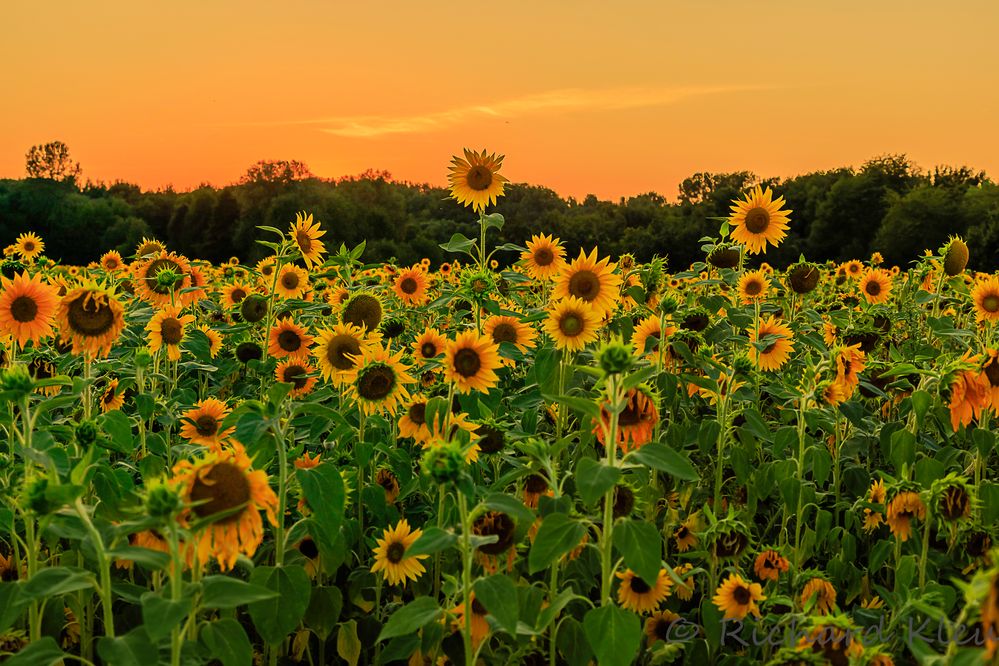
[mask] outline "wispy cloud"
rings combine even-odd
[[[316,124],[324,132],[343,137],[356,138],[373,138],[394,134],[413,134],[433,132],[480,119],[500,119],[509,120],[526,117],[564,113],[608,111],[667,106],[692,97],[757,90],[762,90],[764,86],[740,85],[663,88],[560,89],[479,105],[471,105],[414,115],[385,115],[379,114],[329,117],[296,122],[295,124]]]

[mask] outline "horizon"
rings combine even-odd
[[[33,145],[61,139],[92,181],[136,183],[145,190],[188,191],[206,183],[219,187],[234,183],[258,159],[300,160],[321,178],[341,178],[371,169],[388,171],[398,181],[445,186],[449,159],[466,147],[505,154],[503,174],[512,181],[547,187],[563,198],[615,200],[652,192],[674,197],[681,179],[697,172],[751,171],[761,177],[784,177],[860,164],[881,154],[904,154],[926,170],[943,165],[999,172],[999,135],[982,131],[999,113],[999,88],[987,85],[999,50],[990,34],[999,5],[975,0],[958,7],[891,0],[872,6],[854,0],[826,8],[774,0],[764,12],[729,0],[711,4],[634,2],[626,11],[587,1],[567,10],[515,2],[506,9],[484,8],[474,22],[501,36],[487,41],[469,35],[470,18],[442,4],[378,8],[299,1],[282,6],[181,2],[164,9],[113,0],[96,7],[57,2],[60,12],[28,2],[15,2],[7,26],[20,27],[0,43],[0,53],[23,63],[13,70],[0,120],[0,178],[24,177],[24,153]],[[822,32],[782,30],[781,26],[822,24]],[[30,27],[44,22],[47,28],[45,50]],[[360,26],[378,26],[374,42]]]

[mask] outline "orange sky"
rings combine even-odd
[[[329,0],[176,0],[165,2],[5,0],[1,28],[0,177],[23,177],[24,153],[32,144],[64,140],[90,179],[135,181],[148,188],[232,183],[257,159],[299,159],[324,178],[384,168],[400,179],[445,184],[449,158],[464,146],[506,153],[504,172],[512,181],[546,185],[564,195],[614,197],[655,190],[674,197],[678,181],[695,171],[751,170],[762,175],[786,175],[859,163],[883,152],[906,152],[922,166],[966,164],[999,175],[999,39],[999,2],[992,0],[739,1],[735,0],[431,2],[336,2]]]

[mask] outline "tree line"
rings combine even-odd
[[[728,216],[730,203],[754,184],[772,187],[792,211],[789,235],[779,248],[768,251],[764,260],[779,268],[791,264],[803,253],[811,261],[862,259],[879,250],[888,262],[904,267],[927,248],[936,249],[951,235],[963,235],[971,248],[971,268],[988,271],[999,269],[999,187],[982,172],[965,167],[938,167],[925,172],[904,155],[885,155],[867,161],[860,167],[815,172],[788,178],[761,178],[750,172],[694,174],[680,184],[674,200],[653,192],[608,202],[591,195],[579,200],[536,185],[511,184],[495,209],[507,219],[497,242],[523,244],[533,233],[550,233],[560,237],[573,257],[580,248],[599,247],[601,255],[633,254],[640,262],[657,255],[667,257],[672,270],[680,270],[703,258],[699,238],[718,233],[719,217]],[[365,261],[412,264],[427,256],[435,266],[451,258],[439,246],[457,232],[475,238],[478,218],[449,198],[445,187],[394,181],[389,173],[370,171],[355,177],[328,180],[317,177],[300,161],[264,161],[251,166],[238,183],[222,187],[204,185],[190,191],[145,191],[130,182],[80,184],[80,168],[62,148],[48,144],[28,152],[26,179],[0,179],[0,240],[8,244],[21,232],[34,231],[45,239],[47,256],[68,264],[86,264],[112,248],[129,257],[143,237],[158,238],[179,254],[219,262],[234,256],[247,263],[261,258],[266,250],[257,244],[259,224],[285,229],[300,210],[311,212],[328,231],[327,245],[367,243]],[[519,258],[511,252],[496,257],[502,262]]]

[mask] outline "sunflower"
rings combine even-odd
[[[308,273],[304,270],[292,264],[286,264],[280,267],[274,287],[277,294],[283,298],[289,299],[296,298],[302,298],[308,290]]]
[[[646,387],[640,386],[628,390],[625,406],[618,416],[616,439],[617,446],[625,453],[637,449],[651,441],[654,429],[659,420],[659,416],[654,397]],[[601,406],[600,419],[594,419],[593,431],[602,445],[606,446],[611,422],[611,416],[608,405],[604,402]]]
[[[988,593],[983,601],[980,614],[983,631],[985,635],[985,656],[991,660],[999,649],[999,573],[993,573],[991,580]]]
[[[383,488],[385,492],[385,500],[387,504],[393,504],[398,498],[400,491],[400,486],[399,481],[395,474],[388,468],[379,468],[375,477],[375,483]]]
[[[525,262],[528,274],[533,278],[539,280],[546,280],[557,274],[564,261],[564,250],[559,239],[549,235],[535,235],[527,243],[527,250],[521,254],[521,259]]]
[[[657,363],[659,358],[660,345],[664,337],[668,337],[676,331],[675,327],[668,325],[664,331],[660,318],[655,315],[650,315],[640,321],[634,330],[631,339],[631,344],[634,350],[640,354],[645,354],[645,358],[651,363]]]
[[[435,328],[428,328],[416,339],[412,346],[414,356],[417,360],[428,361],[433,359],[440,355],[444,352],[447,342],[443,335]]]
[[[189,563],[196,558],[203,566],[212,556],[217,560],[221,569],[227,571],[233,568],[239,553],[251,558],[263,540],[263,523],[259,512],[264,509],[271,524],[277,525],[278,498],[269,486],[266,472],[259,470],[251,470],[251,463],[241,445],[228,449],[214,451],[195,461],[182,461],[173,468],[174,482],[178,484],[188,508],[180,515],[183,524],[219,517],[195,533],[186,550]]]
[[[861,349],[860,343],[854,345],[841,348],[835,356],[836,377],[835,383],[842,387],[846,397],[850,397],[859,385],[860,381],[859,373],[866,368],[866,355]]]
[[[596,310],[601,317],[608,315],[614,308],[619,296],[619,288],[622,283],[622,278],[613,272],[617,265],[609,263],[609,257],[598,261],[598,252],[595,247],[589,256],[581,249],[578,257],[571,262],[561,266],[556,277],[553,295],[554,300],[566,299],[574,297],[584,301]]]
[[[699,527],[699,522],[697,514],[691,514],[680,525],[674,532],[673,536],[675,540],[678,552],[682,553],[687,552],[691,547],[696,547],[699,541],[697,534]]]
[[[987,279],[978,281],[971,292],[971,298],[974,305],[977,321],[993,323],[999,320],[999,278],[993,276]]]
[[[571,351],[581,351],[588,343],[597,340],[601,318],[600,313],[587,303],[574,297],[570,297],[554,304],[549,311],[544,326],[545,330],[552,338],[559,349]]]
[[[749,337],[751,344],[768,336],[776,336],[777,339],[771,342],[761,351],[754,345],[750,344],[749,355],[750,359],[762,370],[767,371],[777,370],[786,363],[794,346],[793,339],[793,334],[790,328],[771,315],[759,323],[758,330],[750,330]]]
[[[886,489],[883,480],[878,479],[872,483],[868,491],[867,499],[868,503],[880,505],[884,505],[886,498]],[[863,527],[866,532],[871,532],[877,528],[882,522],[883,518],[883,514],[868,508],[864,508],[864,523]]]
[[[450,184],[451,197],[463,205],[472,207],[477,212],[482,213],[487,205],[493,205],[499,197],[504,195],[504,184],[509,181],[499,173],[504,155],[489,154],[484,150],[480,153],[464,149],[464,159],[454,156],[448,177]]]
[[[324,379],[337,386],[342,385],[356,364],[358,357],[376,341],[361,328],[348,323],[341,323],[319,332],[315,339],[316,346],[312,350],[318,361],[319,369]]]
[[[887,517],[886,521],[894,535],[902,542],[907,541],[911,534],[911,522],[913,518],[924,519],[926,508],[917,492],[909,491],[903,491],[896,494],[889,503],[887,507]]]
[[[784,200],[782,196],[773,201],[771,189],[768,187],[765,191],[758,185],[745,195],[745,199],[736,201],[731,207],[732,214],[728,221],[732,228],[730,235],[733,240],[745,246],[750,255],[764,252],[768,243],[776,247],[785,238],[790,210],[783,210]]]
[[[167,350],[168,359],[172,361],[179,361],[181,354],[180,345],[184,338],[186,326],[195,320],[194,315],[181,315],[181,307],[176,305],[168,305],[156,312],[145,328],[148,332],[148,339],[150,351],[155,353],[165,346]]]
[[[454,382],[459,393],[468,393],[473,390],[486,392],[497,384],[499,379],[494,371],[501,366],[497,343],[471,329],[458,335],[454,341],[448,343],[445,353],[444,372],[446,380]]]
[[[99,263],[102,269],[109,273],[118,272],[125,268],[124,260],[118,251],[109,251],[100,256]]]
[[[801,606],[805,609],[811,602],[813,611],[821,615],[826,615],[832,613],[836,608],[836,591],[832,584],[820,577],[813,577],[804,585],[799,601]]]
[[[242,303],[246,297],[255,292],[250,286],[244,283],[234,283],[226,285],[222,288],[222,306],[227,309],[235,307]]]
[[[466,626],[466,622],[470,622],[470,632],[473,649],[477,649],[481,642],[489,636],[490,626],[487,620],[488,611],[475,597],[474,591],[469,596],[472,613],[470,618],[466,620],[466,605],[463,603],[450,610],[457,618],[452,624],[452,631],[460,631]]]
[[[382,320],[383,310],[382,304],[378,297],[371,293],[361,292],[353,295],[345,302],[341,314],[342,321],[372,332],[377,330]]]
[[[683,582],[676,585],[674,592],[678,599],[685,601],[689,601],[692,597],[695,590],[695,577],[690,573],[693,569],[693,565],[689,562],[673,568],[674,574]]]
[[[872,304],[882,304],[889,300],[892,287],[892,279],[889,273],[881,269],[872,268],[867,271],[861,279],[858,286],[867,303]]]
[[[397,297],[405,304],[411,306],[420,306],[426,304],[428,300],[427,291],[429,279],[422,267],[414,266],[410,268],[401,270],[394,280],[393,289]]]
[[[614,575],[621,580],[618,590],[618,602],[624,608],[642,614],[655,611],[658,607],[669,595],[673,583],[665,569],[661,569],[655,581],[650,583],[638,576],[629,568],[623,573],[618,572]]]
[[[505,342],[511,344],[522,352],[526,352],[528,348],[534,348],[536,333],[532,327],[511,316],[499,315],[494,315],[485,320],[482,324],[484,334],[492,338],[497,345]]]
[[[72,353],[93,356],[106,356],[124,328],[124,310],[121,304],[110,292],[95,285],[86,285],[70,290],[60,301],[56,315],[59,326],[60,341],[64,344],[71,344]]]
[[[215,398],[208,398],[195,404],[193,408],[186,411],[182,416],[183,425],[180,430],[180,436],[189,440],[194,444],[199,444],[214,450],[219,449],[224,440],[236,430],[234,428],[222,429],[220,424],[231,411],[225,403]]]
[[[862,262],[854,259],[843,263],[840,268],[847,277],[854,279],[859,279],[863,273],[864,266]]]
[[[408,400],[410,395],[406,385],[415,383],[415,379],[408,374],[409,366],[402,363],[402,350],[394,354],[380,346],[371,346],[363,351],[355,366],[351,371],[346,383],[346,393],[356,401],[364,414],[386,412],[394,416],[400,403]]]
[[[261,260],[256,264],[255,268],[260,277],[264,279],[268,285],[275,274],[277,258],[273,255],[272,255]]]
[[[215,359],[222,348],[223,342],[222,335],[205,324],[200,324],[197,328],[208,338],[209,346],[209,352],[210,358]]]
[[[11,336],[22,349],[29,340],[36,343],[41,339],[53,333],[52,324],[59,300],[57,290],[43,281],[40,274],[30,277],[26,271],[19,275],[15,274],[12,280],[2,276],[2,292],[0,292],[0,333]]]
[[[718,609],[724,612],[724,619],[732,619],[743,620],[749,612],[760,618],[760,613],[756,602],[767,599],[762,593],[762,586],[757,583],[749,583],[737,574],[729,574],[728,578],[717,588],[716,593],[712,600]]]
[[[132,267],[132,275],[137,295],[143,300],[155,306],[162,306],[178,301],[182,304],[191,303],[191,296],[183,291],[191,286],[191,267],[189,261],[184,257],[171,252],[163,251],[144,260],[136,262]]]
[[[306,266],[311,270],[314,266],[323,264],[322,254],[326,251],[324,245],[319,239],[327,233],[322,230],[318,221],[314,222],[312,213],[307,215],[303,212],[296,213],[296,221],[291,224],[289,233],[301,253]]]
[[[776,582],[778,581],[780,573],[786,573],[789,568],[789,561],[781,555],[777,550],[769,549],[760,553],[757,557],[754,563],[754,571],[758,579],[762,581],[770,580]]]
[[[989,377],[986,373],[976,369],[967,368],[958,370],[950,386],[951,395],[949,407],[953,431],[957,432],[960,425],[969,426],[972,420],[979,417],[984,409],[990,405],[993,391]],[[967,352],[961,361],[971,363],[977,363],[977,357]]]
[[[16,251],[20,256],[22,261],[29,263],[33,263],[35,259],[41,255],[44,250],[45,245],[41,238],[33,232],[28,232],[20,234],[15,242]]]
[[[289,394],[292,397],[300,397],[306,395],[312,391],[317,381],[313,374],[315,370],[306,359],[292,357],[285,360],[276,367],[275,374],[277,381],[292,384],[293,387]]]
[[[770,286],[770,282],[763,271],[748,271],[743,274],[740,279],[737,287],[741,302],[744,304],[751,304],[757,301],[763,300],[766,296]]]
[[[516,523],[511,516],[503,512],[493,510],[481,514],[472,524],[472,533],[481,537],[495,536],[498,540],[483,544],[476,547],[476,557],[488,573],[495,573],[498,569],[500,555],[506,554],[508,569],[512,567],[513,559],[516,554],[515,540],[516,534]]]
[[[124,394],[117,391],[119,383],[117,378],[108,381],[101,394],[99,401],[101,412],[104,413],[119,409],[124,405]]]
[[[375,563],[371,568],[371,573],[383,572],[383,576],[388,583],[393,585],[400,584],[404,586],[408,580],[416,581],[425,570],[420,560],[427,559],[427,555],[406,556],[406,551],[422,534],[422,529],[411,530],[409,524],[405,519],[401,519],[394,528],[385,529],[382,538],[377,539],[377,546],[374,550]]]
[[[298,325],[290,318],[281,319],[270,329],[268,352],[271,356],[277,359],[288,358],[303,358],[309,355],[313,339],[304,328]]]
[[[986,360],[982,367],[982,373],[988,382],[989,388],[986,395],[986,401],[994,414],[999,415],[999,352],[995,349],[987,349]],[[981,382],[984,388],[985,382]]]
[[[647,638],[647,642],[650,647],[657,641],[661,641],[665,643],[671,643],[674,639],[672,635],[672,630],[676,622],[682,622],[682,618],[677,614],[668,610],[652,613],[646,620],[644,626],[644,632]]]
[[[143,237],[139,244],[137,245],[134,256],[139,261],[166,251],[166,246],[159,241]]]

